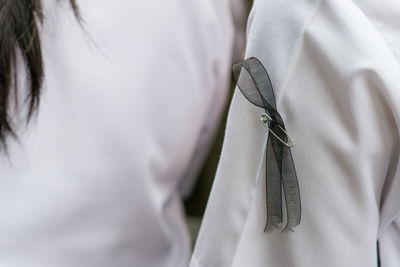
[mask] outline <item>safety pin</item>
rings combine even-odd
[[[287,136],[288,140],[288,142],[286,142],[279,137],[274,131],[269,128],[269,122],[274,120],[272,118],[272,117],[265,113],[262,113],[260,117],[260,120],[267,129],[281,142],[288,147],[292,147],[294,145],[294,141],[293,140],[288,134],[279,124],[277,125],[281,130]]]

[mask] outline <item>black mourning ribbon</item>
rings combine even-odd
[[[291,140],[286,133],[283,120],[276,108],[274,93],[270,78],[266,70],[260,61],[253,57],[237,63],[233,67],[233,75],[239,89],[248,100],[255,105],[264,109],[266,114],[270,117],[268,124],[264,123],[269,128],[269,132],[275,134],[269,134],[267,143],[266,154],[266,192],[267,222],[264,231],[271,232],[283,222],[283,213],[282,186],[283,188],[287,217],[286,226],[283,231],[293,231],[294,227],[300,224],[301,216],[301,207],[300,192],[294,164],[290,149]]]

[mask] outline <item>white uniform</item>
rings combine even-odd
[[[271,77],[278,109],[284,120],[288,134],[296,141],[291,150],[299,181],[302,203],[302,221],[293,233],[284,234],[278,231],[268,234],[263,232],[266,220],[265,201],[265,146],[268,132],[258,120],[263,110],[256,107],[244,98],[240,91],[236,90],[229,114],[225,140],[218,170],[190,267],[339,267],[377,267],[377,240],[380,248],[381,267],[400,267],[400,64],[400,3],[394,0],[379,1],[321,0],[260,0],[255,2],[248,24],[247,57],[257,57],[265,66]]]
[[[0,267],[182,267],[187,266],[190,255],[190,243],[182,209],[181,196],[190,186],[201,163],[225,100],[227,84],[229,80],[231,50],[233,34],[229,3],[225,0],[117,1],[95,0],[78,1],[83,20],[84,31],[78,24],[67,1],[45,0],[44,5],[45,22],[41,30],[46,76],[38,117],[25,129],[20,129],[20,144],[10,142],[9,157],[1,156],[0,167]]]

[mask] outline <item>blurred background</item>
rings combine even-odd
[[[0,1],[0,12],[4,27],[0,44],[0,130],[0,149],[4,148],[0,163],[1,176],[0,183],[0,239],[0,266],[91,266],[186,267],[191,255],[191,241],[195,242],[206,206],[221,152],[228,110],[234,88],[229,73],[232,65],[244,58],[247,20],[252,0],[150,1],[65,0],[61,1],[29,0]],[[186,201],[182,210],[182,198]],[[190,228],[190,237],[186,225]]]
[[[218,131],[214,139],[213,143],[206,160],[201,170],[197,181],[190,196],[185,201],[185,207],[189,229],[191,233],[193,242],[194,243],[201,224],[202,219],[205,209],[216,171],[222,147],[227,114],[228,114],[228,110],[235,86],[232,77],[231,78],[229,96],[225,104],[225,108]],[[245,52],[246,26],[248,15],[253,4],[253,0],[232,0],[233,22],[235,26],[235,38],[232,58],[234,63],[243,59]]]

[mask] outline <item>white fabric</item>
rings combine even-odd
[[[84,21],[82,30],[74,17],[67,1],[45,0],[45,20],[41,34],[46,72],[45,84],[38,117],[27,128],[20,131],[20,144],[11,143],[9,157],[2,155],[0,165],[0,267],[133,267],[183,267],[188,265],[191,243],[186,228],[180,195],[188,190],[205,153],[225,100],[229,76],[233,33],[229,3],[224,0],[117,1],[95,0],[77,1]]]
[[[319,0],[260,0],[255,2],[248,24],[247,57],[255,56],[265,65],[272,79],[278,110],[284,119],[287,130],[295,142],[292,152],[300,186],[302,202],[302,221],[293,233],[286,234],[276,231],[271,234],[262,233],[266,222],[265,201],[265,148],[267,132],[258,120],[262,110],[252,105],[236,90],[228,118],[225,140],[218,170],[190,266],[195,267],[278,267],[356,267],[377,267],[377,251],[376,244],[379,239],[382,267],[400,267],[400,166],[399,162],[400,96],[400,4],[394,0],[381,1]]]

